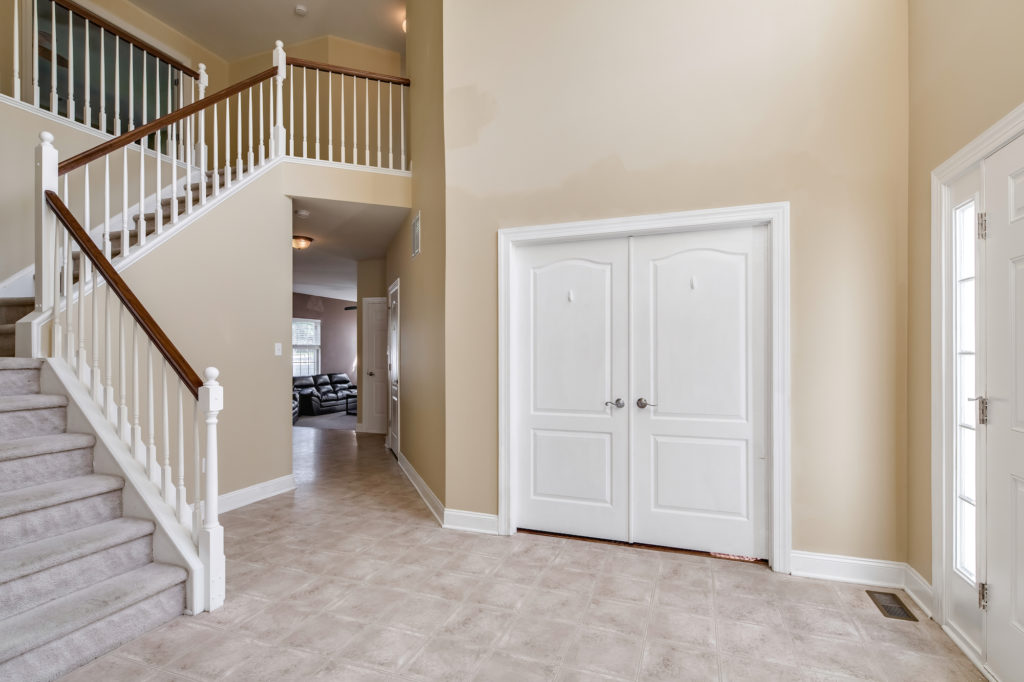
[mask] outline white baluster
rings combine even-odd
[[[388,129],[389,133],[388,140],[388,157],[389,161],[388,168],[394,168],[393,141],[393,84],[389,82],[388,85],[388,96],[389,100],[388,105],[388,122],[389,124]]]
[[[84,250],[79,248],[79,257],[78,290],[77,307],[77,333],[78,347],[76,364],[80,381],[88,386],[88,379],[89,367],[86,342],[85,311],[85,283],[88,277],[90,265]]]
[[[205,473],[205,510],[202,529],[199,540],[200,558],[207,570],[206,609],[212,611],[222,605],[225,597],[225,559],[223,549],[223,529],[219,523],[218,506],[219,487],[218,474],[219,463],[217,430],[219,413],[223,408],[223,388],[217,381],[219,371],[211,366],[204,371],[205,382],[199,391],[199,409],[205,415],[206,430]]]
[[[115,33],[114,38],[114,50],[115,54],[114,73],[114,135],[120,135],[122,130],[120,100],[120,84],[121,78],[120,55],[121,50],[120,45],[120,38]]]
[[[247,138],[248,142],[247,165],[250,173],[253,169],[255,164],[255,160],[253,140],[253,90],[251,86],[246,92],[247,96],[247,108],[248,112],[247,125]],[[238,97],[241,98],[241,92]]]
[[[38,18],[38,0],[33,0],[32,5],[32,102],[35,107],[40,107],[40,96],[41,98],[39,79],[39,32],[40,30]]]
[[[328,117],[328,161],[333,161],[333,94],[332,90],[333,74],[329,70],[326,74],[328,86]]]
[[[340,152],[339,159],[341,163],[347,162],[346,135],[345,110],[345,84],[346,80],[344,74],[340,74],[341,78],[340,92]]]
[[[168,385],[168,368],[166,358],[162,362],[161,380],[162,427],[161,431],[162,435],[163,464],[160,476],[164,499],[167,504],[173,506],[175,497],[170,460],[170,437]]]
[[[62,230],[63,234],[63,252],[65,256],[64,271],[64,300],[65,304],[64,313],[64,333],[66,345],[64,358],[69,365],[74,366],[75,358],[75,343],[72,312],[73,298],[73,266],[72,243],[66,230]]]
[[[83,118],[83,123],[88,126],[92,127],[91,105],[90,70],[90,40],[89,33],[90,23],[88,19],[85,19],[84,44],[84,67],[85,71],[84,80],[84,87],[85,93],[84,97]]]
[[[236,147],[237,151],[236,158],[236,172],[235,179],[240,180],[243,173],[243,162],[242,109],[241,92],[236,97]]]
[[[223,180],[225,188],[230,188],[231,184],[231,169],[232,165],[231,148],[231,127],[230,104],[230,96],[224,100],[225,106],[225,155],[224,176]],[[216,177],[214,179],[215,187],[219,184]],[[214,191],[219,192],[216,188]]]
[[[56,18],[56,3],[51,0],[50,47],[50,57],[51,73],[50,84],[51,88],[50,99],[50,111],[55,115],[59,115],[58,106],[57,83],[57,41]]]
[[[59,311],[61,296],[61,290],[62,268],[65,257],[61,246],[65,232],[62,228],[59,235],[54,231],[53,238],[53,258],[52,269],[53,281],[52,285],[53,297],[52,315],[53,319],[53,332],[51,350],[53,356],[60,357],[63,344],[62,326]]]
[[[140,65],[142,72],[141,122],[140,125],[145,125],[148,121],[148,73],[147,54],[145,50],[140,49]],[[144,145],[144,141],[140,139],[140,145]]]
[[[135,126],[134,117],[134,48],[132,44],[126,41],[128,57],[128,121],[127,130],[133,130]]]
[[[146,243],[147,231],[147,222],[145,216],[145,164],[146,160],[145,147],[145,137],[138,140],[139,150],[138,214],[137,218],[138,240],[138,245],[140,249],[144,247]]]
[[[54,138],[51,133],[43,131],[39,136],[40,141],[36,148],[35,161],[37,199],[35,203],[35,262],[40,264],[35,276],[35,307],[37,311],[53,310],[54,319],[57,317],[56,305],[59,294],[59,280],[55,281],[60,272],[59,261],[54,264],[54,254],[59,251],[56,216],[46,203],[45,191],[58,191],[58,154],[52,143]]]
[[[174,123],[169,128],[169,133],[170,137],[168,143],[170,149],[171,159],[170,167],[171,171],[171,220],[172,224],[177,224],[179,217],[179,206],[177,184],[177,170],[179,146],[178,136],[179,130],[179,123]],[[170,100],[168,100],[169,105],[170,107]]]
[[[73,34],[74,13],[68,8],[68,87],[67,118],[73,121],[75,117],[74,86],[74,57]]]
[[[294,115],[294,66],[290,69],[289,86],[289,126],[289,155],[294,156],[295,152],[295,138],[294,140],[296,125]]]
[[[177,418],[177,444],[178,448],[176,476],[176,504],[177,518],[182,525],[189,527],[191,520],[188,509],[187,500],[187,493],[184,481],[185,469],[184,414],[183,388],[179,379],[177,393],[178,403]]]
[[[127,399],[127,360],[128,352],[127,348],[125,323],[128,312],[125,306],[119,305],[118,325],[119,339],[118,351],[119,359],[119,389],[120,405],[118,410],[119,426],[119,435],[122,441],[130,446],[131,442],[131,432],[128,414]]]
[[[110,154],[104,156],[104,198],[103,221],[103,248],[105,257],[109,260],[112,258],[112,248],[110,232],[111,215],[110,212]]]
[[[100,84],[99,97],[100,101],[99,108],[99,129],[107,133],[106,112],[106,77],[105,54],[105,29],[101,26],[99,31],[100,37]]]
[[[147,430],[148,437],[147,458],[147,470],[150,480],[160,488],[160,473],[155,435],[156,426],[155,411],[155,380],[153,359],[154,349],[153,343],[147,338],[146,346],[147,350]]]
[[[402,170],[408,170],[406,163],[405,136],[405,121],[404,98],[405,87],[403,85],[400,89],[400,140],[401,166]]]
[[[302,66],[302,114],[303,118],[302,137],[302,158],[308,158],[307,143],[307,129],[308,125],[307,106],[306,68]]]
[[[314,76],[316,80],[315,91],[315,157],[318,161],[320,158],[320,74],[320,70],[314,70]]]
[[[112,286],[106,285],[105,308],[105,376],[104,389],[106,416],[108,421],[116,428],[118,423],[117,408],[114,392],[112,375],[113,371],[112,352],[114,344],[114,339],[112,327],[113,316],[111,312],[111,306],[113,302]]]
[[[259,121],[259,165],[263,165],[266,157],[265,153],[264,138],[264,104],[263,81],[260,81],[258,88],[259,110],[258,123]],[[252,91],[250,88],[250,95]]]
[[[380,82],[378,79],[377,84],[377,96],[376,100],[377,118],[377,167],[380,168],[382,159],[381,152],[381,97]]]
[[[186,203],[186,214],[191,214],[193,210],[193,184],[192,180],[193,172],[193,117],[189,115],[186,119],[185,131],[186,137],[184,149],[186,172],[185,189]],[[201,182],[199,192],[203,191]]]
[[[162,234],[163,230],[162,189],[161,175],[162,159],[160,155],[160,131],[158,130],[154,135],[154,141],[153,145],[155,153],[155,210],[154,214],[155,230],[157,235]],[[160,114],[159,60],[155,65],[155,73],[156,83],[154,88],[155,106],[155,118],[159,118]]]
[[[212,106],[213,128],[214,132],[213,139],[213,151],[212,155],[213,177],[213,196],[218,196],[220,192],[220,184],[217,180],[217,176],[218,170],[217,161],[219,157],[219,136],[217,132],[219,128],[218,123],[218,103],[214,102]]]
[[[274,146],[276,154],[281,155],[286,154],[285,139],[285,132],[283,112],[283,82],[286,76],[286,58],[282,41],[278,40],[275,44],[275,48],[273,54],[274,64],[277,68],[277,72],[274,77],[276,94],[275,103],[275,119]],[[290,122],[293,129],[295,124]]]
[[[200,170],[199,190],[200,192],[200,204],[205,206],[206,200],[206,190],[207,152],[205,142],[206,137],[205,122],[205,113],[203,109],[198,112],[197,123],[198,130],[194,133],[197,138],[197,144],[200,144],[197,164]],[[198,84],[199,92],[199,99],[204,99],[208,83],[208,76],[205,63],[200,63]]]
[[[139,342],[138,325],[134,318],[131,325],[132,355],[132,449],[136,460],[146,469],[146,449],[143,439],[140,418],[141,405],[140,392]]]
[[[370,141],[369,96],[369,79],[364,79],[364,143],[365,165],[370,166],[371,164],[370,158],[371,156]]]
[[[98,280],[99,270],[94,268],[90,265],[91,296],[92,328],[92,334],[91,351],[93,363],[90,375],[93,397],[97,405],[103,406],[103,392],[101,368],[100,361],[101,355],[99,351],[99,331],[100,327],[99,314],[99,299]]]
[[[13,5],[13,95],[16,100],[21,100],[19,53],[20,49],[19,43],[20,31],[18,8],[21,0],[14,0]]]
[[[200,532],[202,525],[202,499],[201,476],[205,460],[202,459],[200,447],[200,420],[199,413],[200,405],[198,401],[194,404],[193,419],[193,466],[194,478],[192,514],[192,531],[193,541],[198,544]]]
[[[267,89],[267,105],[269,120],[267,134],[267,153],[269,158],[275,158],[277,155],[275,133],[275,86],[274,81],[276,77],[272,77]]]
[[[129,189],[128,182],[128,144],[122,148],[122,186],[121,239],[120,256],[126,259],[130,254],[130,237],[128,219],[128,193]]]

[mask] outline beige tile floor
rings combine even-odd
[[[777,575],[763,567],[695,556],[525,534],[509,538],[462,533],[440,529],[377,436],[357,436],[351,432],[295,428],[295,459],[298,489],[223,516],[228,558],[228,599],[223,609],[196,617],[183,617],[122,647],[64,679],[104,681],[226,680],[251,682],[289,680],[473,680],[527,682],[531,680],[983,680],[934,622],[907,623],[883,618],[860,587]]]

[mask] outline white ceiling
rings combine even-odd
[[[275,40],[282,40],[286,45],[325,35],[331,35],[403,53],[406,39],[400,27],[405,14],[405,0],[248,0],[242,2],[232,0],[134,0],[135,4],[226,59],[233,60],[272,49]],[[305,17],[298,17],[294,12],[296,4],[306,5],[308,12]]]
[[[388,245],[408,215],[408,209],[396,207],[328,200],[293,198],[293,233],[312,237],[314,241],[310,247],[301,251],[293,250],[293,291],[320,296],[352,301],[356,300],[356,261],[384,257]],[[304,209],[311,213],[307,219],[300,218],[295,213]]]

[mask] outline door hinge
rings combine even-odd
[[[989,399],[985,397],[978,398],[978,425],[986,425],[989,420],[988,414],[989,408]]]
[[[987,212],[979,212],[977,215],[977,234],[979,239],[987,239]]]
[[[986,610],[988,605],[989,592],[987,583],[982,582],[978,584],[978,605],[979,609]]]

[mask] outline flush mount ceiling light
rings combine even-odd
[[[294,249],[299,250],[303,250],[307,248],[312,244],[313,240],[311,237],[299,235],[293,235],[292,241],[292,245]]]
[[[295,14],[300,17],[305,17],[308,12],[306,5],[301,4],[297,4],[294,9]]]
[[[310,215],[310,211],[306,209],[300,209],[295,211],[295,215],[300,219],[308,219]]]

